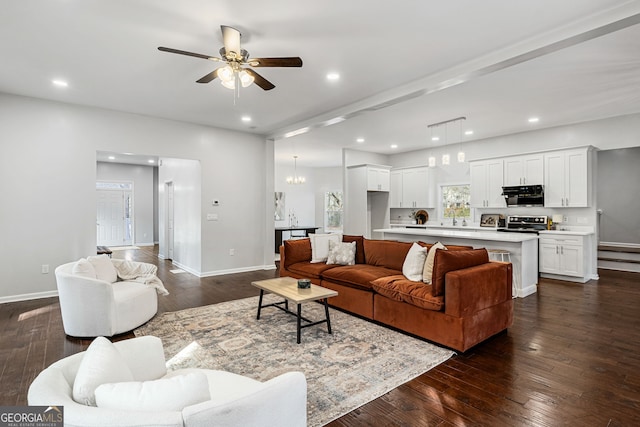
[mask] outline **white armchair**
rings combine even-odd
[[[64,406],[65,426],[99,427],[114,426],[185,426],[202,427],[207,426],[236,427],[280,426],[305,427],[307,418],[306,405],[307,389],[305,376],[300,372],[288,372],[265,382],[261,382],[228,372],[203,369],[183,369],[167,373],[161,339],[151,336],[144,336],[114,343],[133,375],[133,381],[151,381],[164,378],[174,378],[179,375],[195,372],[206,374],[211,399],[185,407],[180,411],[117,410],[80,404],[73,400],[74,383],[82,361],[88,351],[75,354],[52,364],[36,377],[28,391],[28,405]]]
[[[137,270],[145,274],[141,277],[153,278],[162,285],[155,275],[157,267],[151,264],[112,259],[104,255],[89,258],[99,268],[95,268],[86,260],[64,264],[56,268],[55,272],[64,330],[67,335],[81,337],[111,336],[129,331],[145,323],[158,312],[157,289],[144,281],[129,280],[117,281],[118,273],[124,265],[129,267],[128,271]]]

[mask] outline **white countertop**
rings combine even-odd
[[[389,228],[387,229],[377,229],[372,231],[388,234],[398,234],[418,236],[445,237],[488,241],[511,242],[521,242],[538,239],[538,235],[526,233],[514,233],[491,231],[471,231],[444,229],[424,228],[426,229]]]

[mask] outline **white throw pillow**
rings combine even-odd
[[[329,250],[329,241],[333,241],[337,243],[342,241],[342,234],[309,234],[310,240],[311,241],[312,255],[311,263],[315,263],[326,262],[328,258]]]
[[[129,381],[133,381],[133,376],[124,358],[118,350],[107,338],[101,337],[97,337],[88,347],[80,364],[73,385],[73,399],[78,403],[91,406],[96,406],[95,393],[96,388],[102,384],[109,383]]]
[[[210,400],[209,385],[205,373],[190,373],[185,375],[179,375],[169,378],[140,382],[126,382],[102,384],[95,391],[97,407],[121,411],[181,411],[184,407]]]
[[[439,249],[448,250],[441,242],[437,242],[429,249],[424,266],[423,277],[423,282],[428,284],[432,284],[433,267],[436,250]]]
[[[356,242],[335,242],[331,239],[329,242],[329,252],[327,260],[327,264],[350,265],[355,265]]]
[[[107,255],[103,254],[104,255],[90,256],[87,259],[93,266],[95,270],[97,279],[106,281],[109,283],[115,283],[117,280],[117,271],[111,260]]]
[[[423,271],[426,258],[426,248],[414,242],[405,258],[402,271],[404,276],[411,281],[423,281]]]
[[[91,263],[86,259],[82,258],[73,265],[72,270],[72,274],[78,276],[96,279],[96,273],[95,269]]]

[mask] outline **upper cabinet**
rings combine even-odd
[[[388,192],[390,188],[390,171],[388,167],[370,166],[366,166],[367,170],[367,191],[383,191]]]
[[[433,192],[429,190],[429,167],[420,167],[400,169],[391,171],[390,188],[390,208],[430,208],[434,207],[434,201]]]
[[[502,193],[504,166],[503,159],[491,159],[486,160],[470,162],[470,203],[472,207],[487,208],[501,208],[506,207],[505,201]]]
[[[544,175],[545,207],[588,207],[590,202],[589,197],[590,186],[589,185],[589,149],[580,149],[552,152],[544,154]]]
[[[544,184],[544,156],[540,154],[531,155],[508,157],[504,159],[504,186],[533,185],[540,185]]]

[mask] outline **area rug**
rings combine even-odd
[[[260,320],[256,320],[258,296],[244,299],[180,311],[161,314],[133,332],[136,336],[153,335],[162,339],[169,370],[190,367],[224,370],[264,381],[288,371],[302,371],[306,376],[308,388],[308,426],[321,426],[349,412],[429,370],[453,356],[453,352],[330,308],[333,335],[329,335],[325,324],[302,329],[302,344],[296,344],[296,318],[272,307],[262,309]],[[316,303],[303,304],[303,316],[313,321],[324,319],[324,307]],[[278,297],[267,294],[263,303],[279,301]]]

